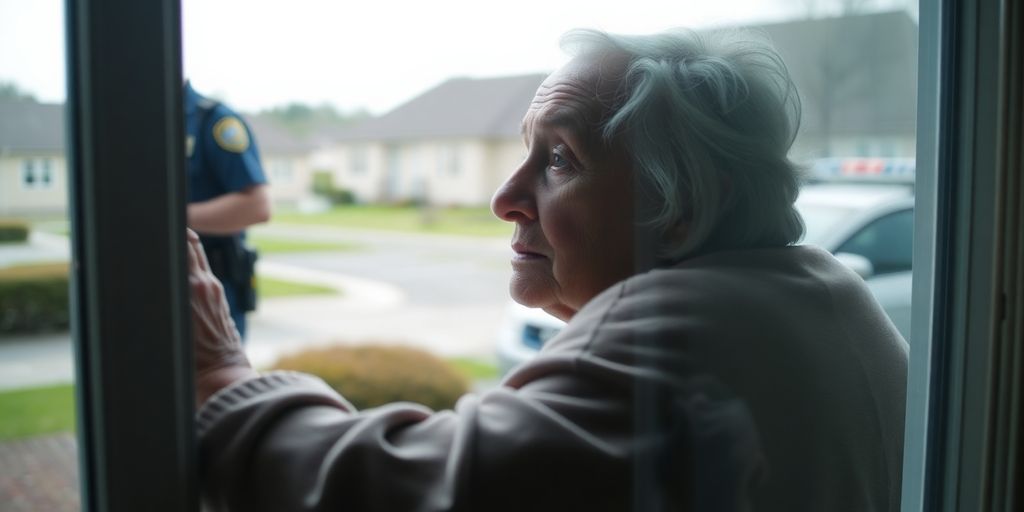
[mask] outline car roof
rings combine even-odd
[[[832,207],[859,211],[868,210],[895,201],[913,197],[913,186],[904,184],[851,183],[810,183],[803,187],[797,200],[798,208],[800,204],[817,205],[827,205]]]

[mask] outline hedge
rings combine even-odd
[[[450,409],[460,397],[468,391],[469,385],[465,377],[447,362],[427,352],[409,347],[382,345],[361,345],[357,346],[335,346],[307,350],[281,359],[274,365],[275,369],[284,369],[304,372],[318,376],[360,409],[378,406],[397,401],[407,401],[425,405],[435,410]]]
[[[67,329],[69,324],[69,292],[68,265],[64,263],[57,263],[0,268],[0,334],[34,332]]]
[[[0,243],[21,243],[28,240],[30,229],[28,223],[20,220],[12,219],[0,219]]]

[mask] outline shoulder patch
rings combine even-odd
[[[248,149],[250,143],[247,131],[240,119],[234,116],[228,116],[218,121],[213,128],[213,136],[218,146],[227,151],[237,153],[241,153]]]

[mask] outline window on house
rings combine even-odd
[[[49,188],[52,184],[53,180],[52,172],[52,161],[49,159],[45,159],[41,162],[39,182],[41,186],[45,188]]]
[[[361,175],[366,173],[369,167],[368,160],[368,149],[364,146],[358,145],[351,148],[349,166],[351,174],[356,175]]]
[[[451,177],[458,177],[461,173],[462,162],[461,161],[461,149],[459,145],[455,144],[442,145],[438,149],[437,168],[439,173],[444,176]]]
[[[287,160],[276,160],[272,166],[272,172],[275,180],[283,184],[290,183],[293,178],[293,174],[292,163]]]
[[[27,159],[22,161],[21,174],[21,179],[22,187],[28,189],[48,189],[52,188],[54,182],[53,165],[52,160],[47,158],[41,159]]]
[[[34,160],[24,160],[22,164],[22,184],[24,188],[36,188],[38,182],[38,178],[36,172],[36,164]]]

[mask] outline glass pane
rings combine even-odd
[[[793,79],[803,105],[799,132],[788,156],[808,173],[797,204],[807,226],[805,243],[836,254],[852,236],[878,275],[842,282],[863,293],[824,312],[813,299],[778,313],[772,308],[789,297],[785,291],[735,286],[735,312],[756,299],[763,301],[755,314],[699,318],[724,334],[775,316],[785,318],[784,327],[831,342],[848,335],[833,315],[856,318],[860,298],[873,295],[900,331],[878,316],[882,339],[866,340],[885,349],[867,356],[873,364],[891,356],[894,376],[904,369],[911,280],[884,275],[909,254],[910,231],[886,229],[886,215],[913,207],[916,83],[916,3],[896,1],[706,2],[668,7],[662,2],[626,2],[596,10],[591,2],[522,2],[500,6],[454,1],[395,6],[303,1],[278,4],[186,1],[184,29],[185,76],[199,94],[229,107],[248,126],[264,170],[247,168],[241,185],[190,199],[196,204],[257,186],[273,161],[291,161],[290,181],[268,178],[271,219],[249,226],[244,241],[260,253],[256,267],[258,307],[247,314],[246,352],[259,370],[292,369],[320,375],[362,410],[396,399],[422,402],[435,409],[450,408],[466,389],[485,396],[505,378],[532,379],[514,369],[542,360],[553,345],[570,338],[576,319],[517,304],[509,295],[538,306],[509,284],[520,277],[509,265],[513,223],[498,220],[487,205],[497,189],[532,154],[523,144],[522,119],[540,83],[570,58],[559,46],[559,37],[571,28],[590,27],[617,33],[647,34],[677,27],[743,29],[774,44]],[[738,393],[739,413],[754,415],[770,467],[785,467],[785,455],[827,444],[828,432],[850,432],[879,380],[856,381],[856,373],[834,357],[863,352],[859,344],[816,353],[813,343],[794,348],[771,328],[756,333],[763,345],[707,349],[693,357],[717,358],[714,377]],[[190,174],[216,172],[201,152],[217,151],[216,124],[196,113],[194,143],[189,144]],[[811,449],[806,464],[792,475],[837,474],[854,453]],[[892,420],[881,426],[889,442],[902,437],[902,383],[884,397]],[[433,384],[455,376],[465,384],[439,399],[422,386],[405,386],[412,374]],[[900,495],[875,468],[867,472],[873,498],[891,504]],[[832,279],[856,278],[823,252],[816,251]],[[775,480],[759,499],[797,499]],[[762,366],[779,353],[775,346],[796,350],[771,373]],[[897,455],[871,452],[873,460],[897,474]],[[584,253],[580,268],[603,255],[581,243],[566,248]],[[765,387],[743,382],[743,375],[764,375]],[[859,398],[838,407],[836,396],[849,392]],[[707,256],[715,259],[727,251],[710,243]],[[776,397],[797,394],[805,398],[780,404]],[[428,355],[440,360],[434,371],[425,370]],[[726,429],[733,442],[751,433]],[[189,213],[189,221],[202,232],[202,219]],[[575,230],[547,226],[570,239]],[[610,237],[610,229],[594,228],[597,237]],[[225,23],[244,13],[247,24]],[[714,58],[692,65],[715,68]],[[411,356],[393,347],[427,352]],[[801,439],[791,433],[815,430]],[[602,216],[599,227],[615,225]]]
[[[68,279],[67,164],[64,137],[64,36],[63,3],[58,0],[31,2],[0,0],[0,57],[0,505],[0,509],[14,511],[46,510],[79,511],[72,352],[69,334]]]
[[[836,252],[847,252],[863,256],[871,262],[875,274],[881,274],[905,271],[910,271],[912,266],[912,246],[913,216],[911,211],[904,211],[880,218],[860,231],[840,247]]]

